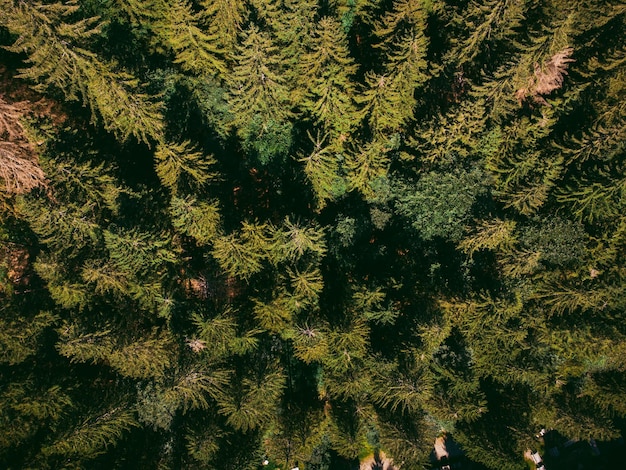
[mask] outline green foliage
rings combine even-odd
[[[109,365],[122,375],[128,377],[139,378],[162,377],[171,363],[171,359],[174,352],[172,338],[168,333],[153,331],[148,337],[127,339],[116,337],[111,330],[98,331],[91,333],[81,333],[78,327],[74,324],[66,324],[57,330],[61,338],[56,347],[61,355],[70,358],[72,362],[104,363]]]
[[[0,320],[0,362],[11,365],[18,364],[25,361],[28,357],[37,353],[38,340],[44,331],[55,323],[59,318],[48,312],[40,312],[31,319],[19,317],[9,321],[9,318]]]
[[[233,48],[236,43],[238,33],[248,14],[245,3],[235,0],[220,0],[214,1],[202,0],[203,14],[209,23],[209,31],[212,37],[214,37],[218,45],[222,46],[227,53],[233,53]]]
[[[161,273],[168,263],[174,263],[176,259],[175,254],[171,249],[170,240],[154,234],[135,230],[126,230],[118,229],[114,231],[104,231],[104,241],[111,260],[121,271],[133,275],[143,275]]]
[[[378,75],[372,72],[368,72],[365,77],[366,81],[366,90],[355,99],[361,105],[365,117],[370,128],[375,134],[386,134],[400,131],[402,129],[406,119],[412,115],[413,110],[411,106],[411,101],[405,102],[406,97],[399,78],[397,77],[389,77],[385,75]]]
[[[355,311],[366,319],[378,323],[393,323],[400,313],[391,306],[382,304],[386,297],[385,293],[379,288],[374,290],[362,289],[355,292],[352,299],[352,304]]]
[[[170,211],[172,215],[172,223],[175,228],[181,232],[194,238],[199,244],[203,245],[209,243],[218,236],[220,229],[220,223],[221,219],[219,209],[215,201],[211,202],[197,201],[192,197],[188,196],[183,199],[173,195],[170,206]]]
[[[52,455],[65,455],[75,457],[91,459],[105,452],[109,446],[114,445],[122,436],[126,432],[137,424],[131,411],[120,408],[114,408],[92,417],[88,418],[73,431],[62,438],[42,449],[42,453],[47,456]]]
[[[309,78],[307,85],[309,90],[303,102],[303,107],[314,116],[316,122],[337,133],[344,135],[350,132],[358,120],[354,103],[355,89],[352,77],[356,71],[356,66],[349,54],[346,36],[335,19],[326,17],[319,21],[316,32],[311,41],[311,51],[303,57],[302,67]]]
[[[287,151],[289,141],[288,136],[292,125],[286,120],[290,115],[288,89],[278,69],[279,59],[277,48],[268,35],[253,25],[244,34],[244,38],[238,50],[237,61],[229,78],[230,88],[229,102],[233,119],[232,125],[237,129],[237,133],[248,147],[257,151],[261,162],[265,163],[274,156],[273,151],[279,151],[279,155]],[[278,145],[263,137],[268,132],[271,140],[272,136],[280,136]],[[261,139],[262,143],[256,144],[256,139]]]
[[[319,210],[323,209],[328,201],[332,201],[342,196],[346,191],[346,183],[340,172],[341,166],[341,156],[333,152],[332,146],[323,146],[326,139],[318,137],[314,139],[309,135],[314,147],[310,154],[299,159],[304,165],[304,171],[311,185],[316,197],[316,203]]]
[[[147,143],[160,139],[163,125],[160,105],[142,91],[139,81],[129,73],[121,70],[115,62],[103,60],[90,51],[80,46],[99,33],[101,28],[97,23],[97,18],[87,18],[71,21],[80,7],[75,4],[15,3],[11,1],[4,1],[2,11],[2,21],[18,39],[9,49],[15,52],[27,51],[29,67],[22,70],[20,77],[34,81],[36,90],[43,91],[53,88],[64,95],[67,100],[82,100],[84,105],[90,108],[93,122],[102,122],[103,126],[121,140],[126,140],[132,136]]]
[[[437,236],[455,241],[459,241],[463,234],[465,224],[471,219],[472,209],[478,196],[484,191],[482,184],[483,174],[477,170],[470,171],[458,170],[447,174],[436,172],[430,172],[422,175],[416,183],[412,185],[399,181],[397,192],[398,196],[396,207],[397,212],[406,217],[424,240],[430,240]]]
[[[257,428],[270,420],[274,411],[278,407],[278,402],[285,384],[285,375],[279,370],[265,372],[259,379],[243,378],[237,386],[234,393],[224,395],[218,403],[220,414],[226,416],[228,424],[237,430],[245,432]]]
[[[194,13],[189,3],[183,0],[171,2],[169,10],[158,26],[158,35],[163,37],[164,42],[172,49],[176,56],[174,62],[180,65],[181,69],[192,72],[197,75],[208,76],[225,71],[225,65],[220,56],[223,52],[217,44],[218,34],[214,32],[208,34],[200,27],[200,14]]]
[[[475,58],[485,46],[485,43],[507,40],[515,34],[515,27],[519,27],[530,4],[523,2],[512,4],[508,2],[499,0],[486,0],[470,4],[454,18],[454,23],[461,22],[466,26],[465,34],[457,39],[453,51],[455,58],[462,64]]]
[[[44,390],[36,390],[31,382],[13,382],[4,389],[0,395],[1,400],[4,405],[0,413],[0,420],[3,430],[0,434],[0,453],[23,442],[34,435],[39,430],[43,430],[52,423],[62,418],[72,407],[72,401],[68,395],[63,392],[60,386],[54,385]]]
[[[316,258],[322,258],[326,251],[326,244],[324,238],[324,230],[317,226],[304,226],[300,223],[291,221],[288,216],[284,221],[282,227],[276,231],[275,236],[278,241],[276,248],[279,258],[294,261],[308,254]]]
[[[163,185],[171,190],[174,195],[178,194],[179,188],[183,188],[190,187],[195,188],[201,186],[214,179],[216,175],[208,170],[216,161],[211,157],[204,156],[201,152],[194,151],[189,141],[178,144],[171,143],[165,144],[160,144],[155,153],[156,167],[156,171]]]
[[[375,188],[377,182],[386,179],[390,163],[389,153],[394,150],[392,141],[388,141],[376,140],[356,149],[354,153],[348,155],[347,164],[349,189],[358,191],[368,198],[374,196]]]
[[[580,254],[584,252],[585,248],[586,235],[583,226],[570,221],[555,218],[538,227],[532,226],[525,230],[519,239],[522,243],[527,245],[530,249],[540,251],[542,262],[552,265],[566,267],[580,262]]]
[[[100,227],[92,218],[94,208],[93,203],[84,205],[71,204],[67,205],[56,204],[51,207],[42,199],[24,198],[17,201],[16,209],[20,211],[23,218],[30,224],[31,228],[50,249],[68,256],[78,256],[78,252],[90,246],[97,246],[100,242],[102,235]]]
[[[191,369],[183,372],[177,376],[167,385],[149,382],[144,386],[138,388],[138,402],[137,409],[139,420],[155,429],[169,430],[173,420],[179,410],[183,415],[192,410],[205,409],[209,408],[209,399],[216,399],[222,397],[229,378],[227,371],[217,370],[212,371]]]
[[[292,306],[290,300],[284,296],[279,296],[268,303],[256,301],[253,311],[258,324],[263,328],[269,331],[279,334],[286,330],[287,326],[292,322]]]
[[[218,439],[221,437],[219,431],[214,429],[205,429],[203,433],[191,432],[186,435],[187,445],[188,452],[192,458],[199,462],[206,463],[212,461],[219,450],[219,444]]]
[[[291,123],[287,122],[280,122],[258,113],[251,117],[245,128],[239,131],[243,140],[242,144],[244,149],[251,155],[254,156],[259,163],[264,166],[272,162],[280,164],[284,161],[292,145],[292,135],[293,127]]]
[[[224,271],[231,276],[247,279],[252,275],[260,271],[263,266],[263,262],[267,257],[267,253],[271,239],[269,237],[267,224],[251,224],[243,222],[240,234],[234,233],[220,236],[213,241],[213,246],[212,255],[218,262]]]
[[[467,236],[460,242],[459,247],[471,256],[475,252],[479,250],[485,249],[508,252],[512,249],[516,242],[514,231],[516,225],[514,221],[507,220],[496,219],[480,221],[474,232]]]
[[[394,3],[392,11],[386,13],[382,20],[374,30],[374,34],[382,41],[377,47],[384,47],[387,51],[387,62],[385,66],[385,72],[389,79],[394,90],[401,98],[400,109],[398,117],[403,123],[412,117],[415,104],[414,90],[425,82],[427,78],[426,70],[428,65],[426,59],[427,49],[429,45],[429,39],[425,36],[427,15],[426,9],[423,2],[412,0],[401,0]]]
[[[0,163],[0,468],[182,468],[256,469],[267,459],[271,468],[343,469],[349,460],[383,453],[404,469],[428,466],[434,437],[453,438],[471,460],[497,470],[525,468],[524,455],[543,426],[570,438],[615,439],[625,416],[626,337],[623,326],[626,243],[624,140],[626,101],[625,7],[619,1],[393,0],[139,0],[35,1],[1,0]]]
[[[55,197],[69,202],[83,201],[87,204],[94,204],[99,211],[106,209],[115,214],[119,208],[119,199],[122,192],[111,172],[110,166],[104,163],[97,165],[72,161],[73,156],[65,156],[61,158],[56,154],[53,158],[42,162],[42,166],[51,182]]]

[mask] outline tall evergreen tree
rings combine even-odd
[[[291,125],[288,120],[291,115],[289,90],[280,72],[280,59],[276,46],[267,34],[253,24],[243,34],[243,40],[237,49],[236,62],[228,79],[230,86],[229,102],[233,118],[232,125],[236,128],[238,136],[243,140],[245,147],[256,153],[261,163],[266,163],[277,156],[284,156],[289,148],[291,140]]]
[[[160,139],[163,127],[160,103],[144,93],[138,80],[129,73],[120,69],[118,64],[100,58],[92,52],[80,46],[98,34],[100,30],[97,18],[84,18],[72,21],[79,9],[79,5],[56,3],[49,4],[37,3],[18,3],[8,0],[2,4],[2,22],[18,38],[9,48],[15,52],[28,52],[28,66],[22,70],[20,77],[33,81],[37,91],[53,91],[62,93],[67,101],[80,100],[91,110],[93,122],[101,122],[106,129],[112,132],[122,141],[132,136],[139,140],[150,143]]]

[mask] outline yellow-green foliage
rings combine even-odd
[[[163,127],[160,103],[144,93],[138,80],[129,73],[121,69],[115,62],[103,60],[95,54],[80,46],[99,33],[101,28],[97,18],[87,18],[72,22],[71,18],[79,8],[75,3],[15,3],[7,0],[2,2],[2,21],[18,39],[9,49],[16,52],[27,52],[29,67],[22,69],[20,76],[34,82],[35,90],[44,91],[53,88],[64,95],[67,100],[80,100],[91,109],[93,122],[102,122],[103,126],[123,141],[132,136],[148,143],[160,139]]]
[[[174,195],[178,194],[179,188],[188,186],[195,187],[201,186],[214,179],[217,175],[209,170],[215,161],[212,157],[203,155],[200,151],[195,151],[189,141],[180,143],[163,143],[159,145],[155,153],[156,167],[156,171],[163,185],[171,190]]]
[[[181,232],[194,238],[199,244],[204,245],[212,242],[218,235],[220,231],[220,222],[221,220],[219,208],[216,201],[207,202],[201,201],[197,201],[192,197],[188,196],[183,199],[173,195],[170,207],[172,217],[172,223],[175,228]]]
[[[525,468],[524,451],[538,445],[535,435],[542,427],[578,439],[617,439],[626,411],[626,338],[624,327],[626,264],[626,125],[626,6],[618,0],[474,0],[470,2],[438,0],[0,0],[0,181],[0,468],[214,468],[255,470],[267,460],[270,468],[330,469],[382,454],[404,469],[428,466],[434,438],[459,442],[469,460],[496,470]]]

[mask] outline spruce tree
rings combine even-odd
[[[69,101],[80,101],[89,108],[94,122],[102,122],[103,126],[121,140],[126,140],[132,136],[139,140],[149,143],[161,138],[163,126],[160,104],[144,92],[138,80],[128,72],[120,69],[118,64],[100,58],[92,52],[79,45],[99,34],[101,28],[96,18],[83,18],[73,22],[71,17],[76,15],[79,8],[76,4],[15,3],[7,0],[3,4],[2,21],[18,39],[8,49],[15,52],[24,51],[29,54],[28,62],[29,66],[22,69],[20,77],[34,82],[35,89],[44,92],[50,91],[59,92]]]

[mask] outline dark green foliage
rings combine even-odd
[[[529,227],[520,235],[520,242],[527,246],[531,250],[537,250],[541,253],[540,257],[541,261],[551,266],[570,267],[580,262],[585,249],[586,234],[582,225],[555,217],[538,227]]]
[[[485,190],[482,185],[484,176],[482,172],[475,170],[471,171],[457,170],[447,173],[431,172],[423,174],[415,184],[399,183],[396,190],[397,196],[396,208],[399,214],[405,216],[423,239],[430,240],[437,236],[454,241],[458,241],[463,234],[464,227],[471,219],[473,206],[477,199]]]
[[[288,122],[281,123],[272,119],[268,120],[260,114],[256,114],[251,119],[242,135],[243,140],[242,145],[245,150],[263,166],[272,163],[280,165],[284,163],[292,144],[292,125]]]
[[[427,468],[435,437],[451,435],[470,459],[495,470],[526,468],[523,451],[540,445],[534,436],[543,427],[580,440],[620,438],[626,413],[626,297],[626,180],[625,173],[626,71],[624,4],[618,1],[404,0],[140,0],[36,1],[0,0],[0,468],[209,469],[273,469],[340,470],[385,455],[401,468]]]

